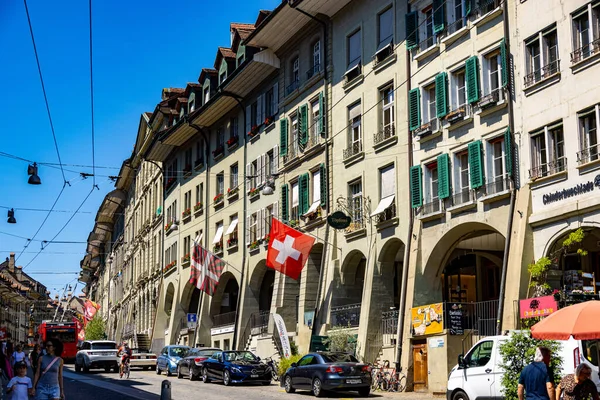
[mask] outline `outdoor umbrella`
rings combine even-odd
[[[562,340],[568,340],[571,336],[577,340],[587,340],[600,339],[600,325],[598,321],[600,320],[600,301],[593,300],[581,303],[563,308],[555,312],[534,325],[531,329],[532,336],[537,339]]]

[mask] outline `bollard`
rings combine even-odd
[[[160,400],[171,400],[171,382],[168,380],[163,380],[161,386],[161,395]]]

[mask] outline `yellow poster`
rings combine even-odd
[[[443,303],[436,303],[417,307],[413,307],[411,311],[413,336],[418,336],[442,333],[443,331]]]

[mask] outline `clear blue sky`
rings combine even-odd
[[[164,87],[182,87],[197,80],[201,68],[213,66],[217,47],[230,45],[229,22],[254,23],[260,9],[274,9],[281,0],[234,0],[226,2],[180,0],[180,2],[95,0],[93,6],[95,124],[96,166],[119,167],[131,153],[141,113],[153,110]],[[88,1],[66,0],[62,1],[29,0],[28,5],[61,156],[64,164],[92,165]],[[0,1],[0,81],[3,93],[0,97],[0,151],[40,162],[58,162],[44,103],[23,1]],[[39,171],[42,186],[27,185],[27,163],[0,156],[1,207],[50,209],[60,190],[63,182],[60,170],[42,166]],[[76,279],[76,274],[47,274],[51,272],[78,272],[87,245],[83,244],[51,244],[24,270],[53,291]],[[16,210],[17,225],[6,223],[6,209],[0,207],[0,260],[13,251],[19,254],[27,241],[3,233],[31,238],[38,229],[47,213]],[[81,208],[85,213],[77,214],[56,241],[85,241],[93,225],[98,205],[114,185],[105,177],[96,177],[99,187]],[[56,206],[56,210],[74,211],[89,193],[93,181],[80,179],[78,173],[66,172],[66,179],[71,182]],[[73,214],[57,212],[52,214],[37,236],[36,240],[50,240]],[[32,242],[18,260],[17,265],[27,265],[41,248],[40,242]],[[117,175],[118,169],[99,169],[97,175]],[[74,171],[92,173],[89,167],[64,167]]]

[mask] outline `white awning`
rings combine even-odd
[[[382,213],[391,206],[394,200],[395,196],[396,195],[392,195],[382,199],[375,210],[371,215],[371,217],[373,217]]]
[[[320,200],[313,202],[309,209],[308,210],[304,215],[304,216],[308,216],[316,212],[318,207],[320,203]]]
[[[318,170],[313,173],[313,201],[316,202],[320,202],[321,198],[321,182],[320,171]],[[312,205],[311,208],[312,210]]]
[[[292,207],[298,206],[299,204],[299,192],[298,183],[294,183],[292,186]]]
[[[228,235],[232,234],[236,228],[236,227],[238,223],[238,219],[236,218],[232,220],[230,225],[229,225],[228,229],[225,234]]]
[[[220,225],[217,230],[215,236],[214,240],[213,240],[212,244],[215,244],[220,243],[223,233],[223,225]]]

